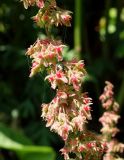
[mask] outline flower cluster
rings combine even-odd
[[[38,72],[42,70],[43,69],[45,68],[43,67],[49,67],[56,64],[57,62],[62,61],[63,57],[62,56],[62,50],[64,46],[60,41],[48,40],[50,39],[43,40],[39,40],[39,39],[32,45],[31,45],[26,54],[32,59],[33,59],[32,61],[32,65],[30,77],[34,75]]]
[[[56,75],[51,81],[51,75],[46,77],[49,79],[50,77],[50,82],[53,88],[53,81],[57,81],[59,82],[55,85],[58,89],[57,88],[57,93],[53,100],[48,104],[42,104],[42,116],[47,122],[46,126],[51,128],[51,131],[53,131],[59,134],[65,142],[65,146],[64,147],[61,151],[64,156],[65,160],[70,158],[69,155],[71,153],[75,154],[75,157],[80,160],[83,155],[85,155],[84,159],[88,159],[89,153],[93,160],[96,156],[99,160],[104,151],[105,147],[105,145],[104,145],[98,141],[96,137],[91,133],[87,131],[86,130],[85,125],[88,121],[92,119],[90,111],[91,111],[91,107],[89,106],[93,103],[92,102],[91,98],[88,97],[86,93],[81,93],[80,90],[77,90],[78,87],[75,87],[72,83],[68,84],[69,82],[70,76],[71,78],[70,74],[63,74],[70,71],[70,69],[72,73],[75,67],[75,71],[74,73],[78,74],[79,71],[79,73],[84,70],[80,67],[83,67],[82,61],[77,62],[79,63],[69,62],[74,64],[65,63],[68,64],[63,72],[62,76],[58,76]],[[79,86],[81,82],[76,79],[77,84],[75,85]],[[71,66],[71,68],[67,68]],[[77,69],[77,73],[76,72]]]
[[[23,1],[23,3],[26,10],[29,6],[34,6],[36,4],[39,8],[43,8],[44,6],[44,2],[45,0],[20,0]]]
[[[72,160],[73,157],[73,160],[96,160],[96,159],[100,160],[103,153],[104,151],[105,153],[106,144],[104,143],[100,143],[100,141],[97,141],[93,139],[98,139],[95,134],[94,134],[91,132],[85,130],[85,133],[80,132],[76,135],[77,134],[72,134],[69,138],[65,143],[64,149],[63,147],[61,150],[62,154],[64,155],[64,159],[70,159],[70,156]],[[73,153],[73,156],[71,156],[72,155],[68,153]]]
[[[79,96],[73,93],[67,93],[63,91],[57,90],[57,94],[50,104],[43,104],[42,107],[42,116],[47,122],[47,126],[51,126],[51,130],[53,130],[60,135],[63,139],[65,142],[68,138],[68,135],[73,132],[82,131],[84,131],[84,124],[88,121],[86,120],[91,119],[90,111],[91,99],[88,97],[84,95],[81,95]]]
[[[67,91],[75,89],[77,91],[79,91],[83,79],[86,74],[86,72],[83,66],[84,66],[84,65],[83,61],[78,61],[80,62],[77,62],[73,63],[75,62],[62,63],[62,62],[58,65],[56,65],[55,69],[52,69],[50,73],[46,78],[50,82],[53,89],[54,89],[58,86],[62,87],[63,86],[66,90]],[[64,65],[64,69],[63,67]]]
[[[114,137],[117,133],[119,130],[120,129],[116,128],[115,124],[117,124],[118,120],[120,117],[120,116],[115,113],[111,111],[107,111],[109,112],[104,112],[103,116],[98,120],[102,123],[103,127],[101,130],[101,131],[105,136],[109,136]]]
[[[24,6],[26,9],[30,6],[32,6],[36,5],[39,9],[38,13],[33,17],[33,19],[37,24],[38,26],[48,28],[52,25],[58,26],[60,23],[60,25],[71,26],[70,19],[71,21],[71,15],[70,17],[71,12],[70,11],[64,10],[58,7],[55,0],[20,0],[23,1]]]
[[[42,104],[42,115],[43,119],[47,122],[46,125],[48,127],[53,131],[57,133],[61,136],[65,143],[65,147],[60,150],[64,156],[65,160],[69,159],[82,160],[82,159],[87,160],[94,160],[99,159],[105,150],[106,146],[105,143],[101,143],[96,136],[92,133],[86,130],[85,125],[88,121],[92,119],[91,114],[91,110],[92,98],[88,97],[87,93],[81,93],[81,89],[82,81],[86,75],[86,72],[84,68],[84,64],[83,60],[79,61],[74,60],[69,62],[64,62],[62,54],[64,45],[59,41],[54,40],[49,38],[44,40],[37,39],[37,41],[32,45],[30,47],[27,51],[26,55],[30,56],[32,60],[32,65],[31,70],[30,77],[34,76],[35,74],[44,70],[46,71],[47,75],[44,80],[48,80],[52,88],[56,90],[56,95],[53,99],[49,104]],[[40,8],[37,14],[33,18],[39,27],[45,27],[47,33],[49,31],[49,27],[52,25],[58,26],[59,24],[61,25],[70,26],[70,18],[71,20],[70,12],[60,9],[57,5],[55,0],[23,0],[25,8],[35,5]]]
[[[116,112],[119,110],[119,104],[114,100],[113,95],[114,94],[113,91],[113,86],[110,82],[106,81],[106,83],[105,81],[106,85],[104,89],[104,93],[101,95],[99,99],[101,100],[103,108],[107,110],[112,110]]]
[[[100,99],[102,103],[103,108],[107,109],[106,110],[106,112],[104,112],[103,116],[98,120],[102,123],[103,127],[101,130],[101,131],[105,136],[110,137],[114,137],[119,130],[118,129],[117,127],[116,129],[116,125],[118,121],[118,119],[121,117],[117,114],[118,108],[119,110],[119,105],[115,101],[113,97],[113,86],[110,82],[106,81],[106,86],[105,86],[103,94],[100,97]]]
[[[32,60],[32,66],[30,76],[32,76],[46,68],[46,70],[48,75],[45,78],[45,80],[48,80],[52,88],[56,90],[56,95],[52,101],[48,104],[42,104],[42,115],[43,119],[47,122],[46,126],[51,128],[51,130],[59,134],[65,142],[65,147],[61,151],[65,158],[65,159],[69,159],[69,154],[73,152],[76,156],[78,158],[82,156],[82,153],[87,154],[91,154],[93,158],[93,156],[97,157],[101,156],[104,151],[103,144],[96,140],[96,138],[91,138],[86,131],[85,125],[88,121],[92,119],[90,111],[91,111],[91,106],[92,102],[91,98],[88,97],[86,93],[81,93],[81,87],[82,81],[86,74],[84,67],[84,61],[78,61],[74,60],[69,62],[63,62],[62,51],[64,46],[61,42],[53,40],[48,39],[44,40],[40,40],[38,39],[35,44],[28,49],[27,54]],[[71,143],[76,141],[75,145],[70,145]],[[83,136],[83,139],[78,138]]]
[[[88,121],[92,119],[91,114],[91,109],[90,105],[92,104],[92,99],[88,97],[86,93],[81,93],[80,89],[82,81],[86,74],[86,72],[84,68],[84,63],[83,61],[75,62],[77,61],[73,61],[69,62],[61,62],[61,65],[56,65],[56,67],[51,67],[51,72],[49,72],[49,75],[44,79],[48,79],[48,80],[51,84],[51,88],[56,89],[57,87],[57,93],[53,100],[48,104],[42,104],[42,116],[47,122],[46,126],[51,128],[51,131],[53,131],[59,134],[65,142],[65,145],[63,149],[61,149],[62,154],[63,154],[65,159],[69,159],[69,153],[73,153],[77,159],[81,159],[85,154],[84,159],[91,154],[90,155],[93,159],[97,157],[97,159],[101,157],[101,156],[105,150],[105,145],[96,140],[98,139],[90,133],[90,134],[86,131],[85,126],[85,125]]]
[[[50,27],[48,26],[53,25],[57,26],[60,25],[71,26],[70,19],[71,21],[70,11],[63,10],[57,7],[51,7],[50,9],[45,11],[41,9],[33,18],[33,19],[37,24],[40,27]]]
[[[102,124],[103,128],[101,130],[103,137],[107,143],[107,147],[108,147],[107,151],[103,158],[103,160],[117,160],[117,152],[123,152],[124,148],[124,144],[120,143],[115,139],[113,138],[119,131],[119,130],[116,126],[120,117],[117,113],[119,109],[119,107],[118,103],[114,100],[113,95],[114,95],[113,90],[113,86],[110,82],[106,81],[106,86],[105,86],[103,94],[100,97],[100,99],[102,103],[103,109],[104,107],[106,111],[104,112],[102,116],[99,120]]]
[[[103,160],[123,160],[123,158],[119,158],[121,157],[116,153],[123,153],[124,151],[124,144],[123,143],[119,143],[116,139],[113,139],[108,143],[107,144],[108,149],[106,154],[104,155]]]

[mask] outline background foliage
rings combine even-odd
[[[29,46],[35,42],[36,38],[45,36],[44,31],[36,27],[31,18],[37,12],[37,8],[30,8],[27,10],[24,9],[22,4],[17,0],[1,0],[0,3],[0,79],[0,153],[0,160],[14,160],[18,159],[29,160],[55,160],[55,150],[57,154],[56,159],[63,159],[58,153],[59,149],[62,147],[63,143],[59,137],[55,133],[50,133],[49,129],[45,127],[45,124],[40,117],[41,111],[40,107],[41,103],[50,101],[54,95],[54,91],[50,89],[49,83],[43,81],[44,73],[40,74],[30,79],[28,77],[30,69],[30,60],[25,55],[25,51]],[[94,102],[92,115],[94,119],[89,127],[95,132],[99,131],[100,125],[99,127],[98,119],[102,112],[101,107],[99,103],[98,98],[103,88],[105,80],[110,80],[115,86],[115,96],[121,107],[120,113],[122,117],[119,122],[119,126],[121,131],[118,135],[118,139],[124,142],[123,134],[124,130],[123,123],[124,118],[123,117],[124,111],[123,107],[124,103],[124,71],[123,67],[124,55],[124,4],[123,0],[103,0],[101,1],[97,0],[93,1],[87,0],[64,0],[62,1],[58,0],[58,4],[64,8],[71,10],[73,14],[72,28],[59,27],[59,29],[54,29],[53,34],[62,38],[63,42],[69,46],[65,51],[64,55],[66,59],[70,59],[73,57],[79,57],[85,60],[86,67],[88,72],[85,82],[84,90],[88,91]],[[77,36],[76,28],[78,31],[80,36]],[[49,146],[51,147],[44,147]]]

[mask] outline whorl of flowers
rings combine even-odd
[[[24,6],[26,9],[30,6],[32,6],[36,5],[39,9],[38,13],[33,17],[33,19],[37,24],[40,27],[45,27],[47,29],[51,27],[53,25],[57,26],[60,25],[71,26],[70,19],[71,21],[70,11],[64,10],[58,7],[55,0],[20,0],[23,1]]]
[[[118,114],[119,106],[119,105],[114,99],[113,86],[110,82],[106,81],[106,86],[105,86],[103,94],[100,97],[101,102],[103,107],[106,111],[104,112],[102,116],[99,120],[102,124],[103,128],[101,130],[103,137],[107,143],[107,147],[108,147],[107,151],[103,158],[103,160],[116,160],[120,157],[117,155],[117,151],[118,153],[120,152],[121,154],[124,150],[124,144],[120,143],[114,138],[115,136],[119,131],[119,130],[116,126],[120,117]]]
[[[32,64],[30,77],[34,75],[38,72],[39,72],[46,67],[52,67],[57,63],[63,60],[62,54],[62,50],[64,46],[60,41],[48,40],[50,39],[40,40],[38,39],[34,44],[30,46],[30,49],[29,47],[26,54],[32,59]]]
[[[26,10],[29,6],[33,6],[36,5],[40,8],[43,8],[44,7],[44,3],[46,0],[20,0],[23,1],[23,3]]]
[[[53,6],[55,7],[51,7],[46,11],[47,10],[42,11],[40,8],[39,12],[33,17],[33,19],[37,24],[40,27],[44,27],[44,26],[49,28],[49,26],[53,25],[57,26],[60,25],[71,26],[70,20],[71,18],[70,13],[71,13],[70,11],[66,11],[59,8],[60,7]]]
[[[94,134],[90,132],[85,129],[85,125],[88,121],[92,119],[90,111],[91,111],[91,107],[92,102],[91,98],[88,97],[86,93],[81,93],[81,87],[82,81],[86,75],[86,72],[84,68],[84,64],[83,60],[79,61],[74,60],[69,62],[64,62],[62,54],[64,46],[61,41],[57,41],[49,38],[44,40],[37,39],[35,43],[29,47],[26,54],[32,59],[32,64],[30,76],[31,77],[45,69],[47,73],[45,80],[49,81],[53,89],[56,89],[56,95],[53,99],[49,104],[42,104],[42,115],[43,119],[47,122],[46,125],[48,127],[53,131],[59,134],[65,142],[65,146],[61,151],[64,156],[65,160],[72,158],[76,160],[82,160],[82,159],[86,160],[90,159],[94,160],[99,159],[103,153],[105,148],[105,144],[100,142],[94,135]],[[33,18],[39,26],[44,27],[48,29],[51,24],[56,26],[61,25],[70,26],[70,21],[71,17],[68,11],[65,11],[57,7],[55,0],[23,0],[25,8],[35,5],[40,8],[38,14]],[[73,153],[73,156],[70,156],[70,153]]]

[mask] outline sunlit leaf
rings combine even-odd
[[[32,145],[31,141],[23,135],[14,131],[6,126],[2,124],[0,124],[0,148],[1,148],[13,151],[17,154],[20,160],[54,160],[55,158],[55,154],[52,148],[43,146],[36,146]]]

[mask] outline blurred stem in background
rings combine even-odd
[[[119,89],[117,100],[120,106],[120,114],[122,112],[124,100],[124,74],[122,71],[122,81],[119,87],[121,87]],[[116,26],[117,30],[118,31],[119,31],[119,29],[121,26],[121,20],[120,22],[121,13],[123,6],[123,2],[120,0],[118,0],[117,3],[117,12],[118,10],[117,15],[117,22]],[[117,37],[118,42],[121,42],[119,35],[117,31]]]
[[[83,0],[75,0],[75,11],[74,16],[75,14],[74,21],[75,21],[74,24],[74,49],[78,59],[81,59],[82,43],[82,33],[83,29],[82,27],[82,23],[83,15],[82,17],[83,10],[83,6],[82,4]]]
[[[109,43],[108,34],[108,30],[109,16],[109,10],[111,6],[111,0],[106,0],[105,7],[105,15],[106,21],[105,34],[106,34],[104,43],[103,44],[103,58],[106,59],[108,58],[109,52]]]
[[[121,83],[118,95],[117,100],[120,106],[120,112],[121,112],[123,107],[122,106],[124,102],[124,72],[123,75],[122,83]]]

